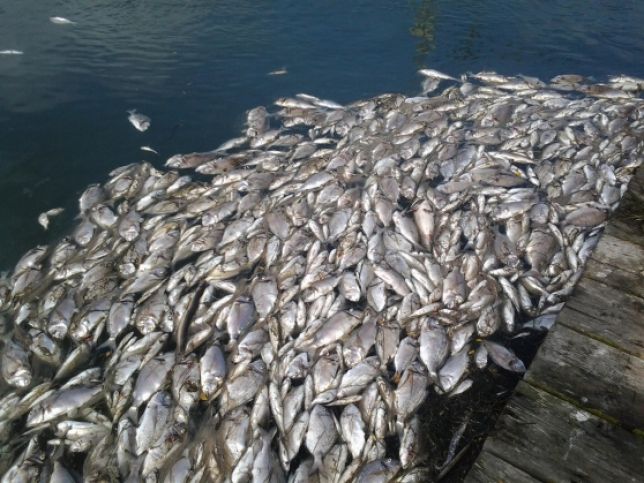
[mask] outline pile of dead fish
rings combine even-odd
[[[465,392],[488,363],[521,373],[524,364],[494,338],[524,327],[550,324],[571,292],[610,212],[616,208],[642,155],[644,131],[643,80],[621,76],[596,85],[576,75],[558,76],[547,84],[533,78],[481,73],[456,79],[424,69],[423,96],[388,94],[343,106],[305,94],[277,101],[276,113],[259,107],[248,112],[245,134],[210,152],[172,156],[163,171],[141,162],[114,170],[105,184],[89,186],[80,198],[80,220],[71,235],[52,246],[40,246],[26,253],[0,287],[1,309],[8,331],[1,356],[0,465],[5,481],[213,481],[372,482],[425,480],[417,411],[430,390],[449,397]],[[439,95],[429,96],[441,83],[446,87]]]

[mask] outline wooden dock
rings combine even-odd
[[[611,219],[595,250],[573,295],[559,315],[555,326],[545,339],[523,380],[519,384],[466,478],[466,482],[526,482],[644,482],[644,167],[638,169],[618,210]]]

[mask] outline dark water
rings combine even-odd
[[[523,73],[544,78],[560,73],[580,73],[600,78],[616,73],[644,76],[644,0],[589,0],[552,1],[526,0],[393,1],[193,0],[108,0],[82,1],[0,0],[0,49],[24,50],[23,56],[0,56],[0,268],[10,268],[22,252],[38,243],[48,243],[70,227],[77,197],[87,183],[104,180],[110,168],[144,159],[160,165],[172,153],[210,149],[239,132],[245,110],[281,96],[303,91],[342,102],[390,91],[416,93],[418,83],[417,69],[427,65],[453,74],[488,69],[510,74]],[[38,212],[60,205],[68,208],[66,215],[54,221],[52,230],[46,233],[35,223]],[[136,132],[127,121],[125,111],[133,107],[152,117],[152,127],[145,133]],[[49,16],[65,16],[78,23],[63,27],[49,22]],[[161,153],[161,157],[139,151],[141,145],[151,145]],[[271,77],[267,72],[285,66],[288,75]]]

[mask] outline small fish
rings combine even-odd
[[[151,121],[149,117],[143,114],[137,113],[135,108],[126,112],[129,114],[128,118],[129,122],[138,130],[142,132],[146,131],[150,127]]]
[[[513,351],[497,343],[489,341],[484,341],[484,345],[488,351],[491,358],[497,365],[509,371],[521,373],[525,372],[526,370],[524,363],[519,359]]]
[[[418,73],[426,77],[438,79],[447,80],[457,81],[457,79],[453,77],[436,70],[432,69],[419,69]]]
[[[19,50],[9,49],[5,49],[7,50],[0,50],[0,55],[23,55],[24,52]]]
[[[279,68],[281,69],[274,70],[269,72],[267,75],[274,76],[282,75],[286,75],[288,72],[286,68]]]
[[[54,208],[42,213],[38,217],[38,223],[42,226],[44,230],[47,230],[50,222],[49,218],[56,216],[62,213],[64,210],[64,208]]]
[[[58,25],[72,25],[77,23],[66,18],[57,16],[55,16],[49,18],[50,22],[51,22]]]
[[[158,155],[159,153],[155,150],[149,146],[142,146],[139,148],[143,151],[146,151],[151,152]]]
[[[326,407],[317,404],[311,411],[310,416],[308,429],[306,435],[305,443],[307,448],[314,458],[314,467],[319,468],[322,463],[322,459],[327,452],[331,449],[337,437],[337,429],[338,425],[332,413]]]

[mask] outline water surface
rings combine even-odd
[[[644,1],[574,0],[559,2],[528,0],[321,1],[267,0],[110,0],[82,1],[0,0],[0,49],[24,50],[23,56],[0,56],[0,269],[11,268],[20,255],[35,244],[52,242],[71,227],[77,197],[88,183],[103,181],[111,168],[143,159],[159,165],[173,153],[211,149],[240,131],[245,110],[284,95],[306,92],[341,102],[392,91],[414,94],[419,84],[416,69],[427,66],[454,74],[487,69],[509,74],[521,73],[546,78],[561,73],[580,73],[600,79],[620,72],[644,77]],[[53,222],[51,231],[45,233],[35,221],[38,213],[54,206],[66,206],[67,214]],[[149,131],[139,134],[127,121],[126,109],[136,108],[153,119]],[[62,26],[49,23],[49,16],[65,16],[78,24]],[[160,157],[139,150],[140,145],[150,145],[159,151]],[[267,76],[267,72],[284,67],[289,73],[283,76]]]

